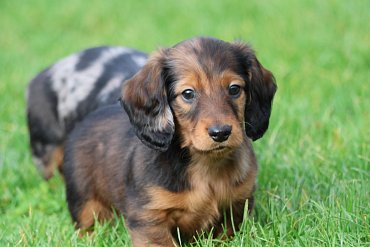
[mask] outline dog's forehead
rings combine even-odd
[[[207,38],[199,38],[185,41],[175,46],[171,50],[171,57],[181,65],[192,65],[196,64],[204,69],[206,69],[214,71],[227,69],[236,63],[235,53],[232,44],[223,41]]]
[[[218,40],[202,38],[187,40],[171,48],[168,63],[169,67],[172,68],[172,72],[177,79],[186,83],[186,81],[195,83],[196,82],[206,82],[206,81],[215,85],[214,83],[221,84],[227,84],[234,80],[242,80],[238,71],[240,71],[240,64],[235,54],[235,50],[233,49],[232,44]]]

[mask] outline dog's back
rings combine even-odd
[[[31,148],[34,161],[46,180],[51,177],[55,166],[60,164],[63,156],[63,143],[67,135],[74,127],[76,123],[80,121],[90,112],[102,106],[116,102],[119,96],[121,86],[124,81],[132,76],[143,66],[146,61],[147,55],[141,52],[133,49],[122,47],[118,47],[103,46],[85,50],[79,53],[73,54],[63,59],[41,72],[36,77],[32,79],[28,87],[27,96],[27,116]]]

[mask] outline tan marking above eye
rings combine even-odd
[[[230,86],[236,85],[242,88],[244,88],[245,84],[244,81],[238,81],[240,80],[236,81],[235,80],[231,81],[228,85],[228,89]]]
[[[198,82],[199,81],[192,80],[192,78],[189,79],[185,78],[187,79],[182,79],[178,81],[177,81],[173,87],[174,91],[176,95],[180,95],[186,90],[192,90],[197,91],[197,88],[198,90],[200,86]]]
[[[234,83],[234,84],[238,84],[239,86],[244,87],[245,86],[245,82],[243,78],[239,75],[234,72],[230,71],[224,71],[220,77],[221,79],[221,85],[226,88],[230,87],[228,86],[230,85]]]

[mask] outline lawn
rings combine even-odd
[[[57,176],[49,182],[42,181],[30,157],[25,119],[25,89],[29,80],[42,69],[62,57],[84,48],[104,44],[129,46],[148,52],[162,46],[169,46],[192,36],[212,36],[228,41],[239,39],[252,43],[262,64],[274,73],[279,88],[275,98],[270,127],[265,137],[253,143],[260,166],[256,196],[256,209],[251,218],[246,218],[241,229],[232,240],[224,242],[214,241],[201,236],[195,245],[202,246],[369,246],[370,242],[370,124],[369,120],[370,90],[370,6],[369,0],[337,1],[332,0],[272,1],[267,0],[245,1],[163,1],[97,1],[0,0],[0,246],[128,246],[130,241],[122,219],[97,226],[93,236],[79,238],[73,228],[66,205],[63,180]]]

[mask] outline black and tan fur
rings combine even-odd
[[[239,42],[229,43],[210,38],[194,38],[178,44],[171,48],[158,50],[150,57],[147,64],[132,78],[126,82],[122,92],[122,102],[125,112],[118,106],[103,108],[91,114],[71,135],[66,145],[64,172],[66,181],[68,206],[77,228],[87,229],[94,224],[94,216],[101,220],[111,218],[113,208],[124,215],[134,246],[172,246],[176,244],[177,228],[185,241],[198,233],[212,229],[215,236],[222,234],[233,235],[230,211],[236,228],[242,222],[246,199],[249,203],[249,211],[253,206],[253,194],[257,172],[257,163],[250,141],[260,138],[267,129],[271,110],[271,106],[276,87],[272,74],[260,64],[249,46]]]

